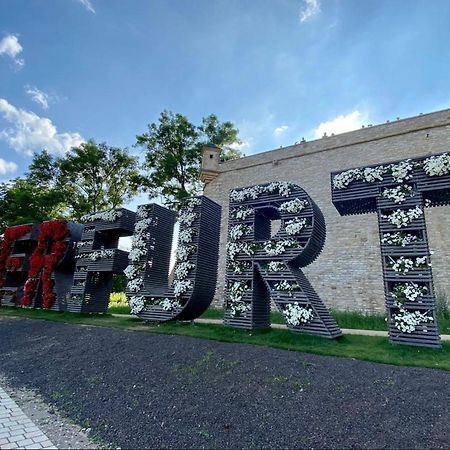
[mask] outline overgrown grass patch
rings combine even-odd
[[[408,346],[393,345],[388,342],[387,338],[349,335],[344,336],[336,340],[332,340],[296,333],[286,330],[273,329],[248,332],[244,330],[234,329],[212,324],[169,323],[157,325],[147,325],[140,319],[128,316],[96,315],[64,313],[42,310],[0,308],[0,315],[47,320],[83,325],[99,326],[174,335],[179,335],[233,343],[246,343],[327,356],[346,357],[375,362],[399,365],[435,368],[446,370],[450,370],[450,342],[443,342],[443,349],[432,349]]]

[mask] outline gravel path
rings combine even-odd
[[[125,448],[432,448],[450,448],[450,373],[429,369],[405,368],[331,357],[324,357],[242,344],[229,344],[184,337],[70,325],[33,320],[0,318],[0,369],[14,386],[34,389],[44,400],[75,421],[108,444]]]

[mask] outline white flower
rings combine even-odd
[[[304,218],[296,218],[285,222],[285,230],[288,235],[295,235],[299,234],[306,224],[306,219]]]
[[[232,209],[231,213],[231,217],[239,219],[244,220],[252,215],[254,211],[252,208],[239,207],[237,208]]]
[[[264,242],[263,247],[264,251],[270,256],[276,256],[281,254],[285,252],[287,248],[292,247],[297,245],[296,241],[285,239],[287,240],[275,241],[268,241]]]
[[[300,290],[300,286],[295,282],[294,283],[290,283],[286,280],[282,280],[281,282],[275,283],[273,289],[277,291],[286,292],[288,292],[289,296],[292,296],[292,292],[294,291],[298,291]]]
[[[181,225],[192,226],[193,222],[196,220],[197,216],[198,215],[192,212],[183,212],[179,214],[178,220]]]
[[[424,170],[428,176],[441,176],[450,173],[450,157],[446,152],[444,154],[427,158],[424,162],[423,165]]]
[[[131,308],[131,314],[137,314],[141,312],[145,307],[145,300],[144,296],[132,296],[129,301],[129,304]]]
[[[194,228],[188,228],[179,232],[179,236],[178,238],[180,243],[184,244],[189,243],[191,243],[195,234],[196,229]]]
[[[229,237],[231,241],[236,241],[243,237],[245,235],[247,235],[251,233],[253,229],[253,227],[242,224],[239,224],[232,227],[231,228],[229,232]]]
[[[179,245],[177,248],[176,253],[176,257],[177,261],[186,261],[189,257],[189,255],[195,252],[196,248],[195,246],[191,245]]]
[[[136,278],[129,280],[127,284],[127,290],[131,292],[138,292],[141,288],[143,284],[143,279],[141,278]]]
[[[383,234],[381,241],[384,244],[400,246],[404,247],[412,242],[416,242],[418,238],[415,235],[407,233],[398,232],[394,233],[387,233]]]
[[[433,322],[433,318],[426,313],[428,312],[422,313],[418,311],[411,312],[401,308],[399,313],[393,315],[393,319],[395,327],[403,333],[411,333],[416,331],[416,327],[422,323]]]
[[[283,310],[283,314],[287,323],[292,326],[299,326],[305,324],[309,322],[314,318],[314,314],[312,309],[310,308],[300,306],[299,302],[295,302],[287,305]]]
[[[267,264],[267,268],[266,270],[270,272],[277,272],[286,271],[287,269],[287,268],[286,264],[281,262],[272,261]]]
[[[142,270],[143,270],[141,266],[137,265],[128,265],[126,269],[123,271],[128,280],[133,279],[139,276]]]
[[[195,264],[187,261],[185,262],[180,262],[176,264],[175,271],[175,275],[176,279],[181,280],[187,277],[190,270],[194,268],[195,268]]]
[[[161,306],[163,310],[168,311],[181,307],[179,300],[175,299],[164,298],[164,299],[158,302],[159,306]]]
[[[418,284],[411,282],[405,283],[399,283],[395,285],[393,290],[390,295],[396,300],[396,305],[400,307],[403,303],[404,298],[409,301],[415,301],[423,297],[428,291],[427,287],[423,286],[419,286]]]
[[[99,220],[107,222],[115,222],[118,218],[122,216],[122,210],[114,210],[110,211],[107,211],[90,214],[85,215],[80,218],[81,222],[88,222],[95,221]]]
[[[397,228],[406,227],[416,219],[423,215],[423,210],[417,205],[415,208],[407,210],[398,209],[393,212],[389,215],[381,217],[386,218],[391,224],[396,226]]]
[[[428,256],[418,257],[414,260],[410,258],[405,258],[404,256],[400,256],[399,258],[395,260],[391,257],[388,258],[390,259],[389,266],[395,271],[404,274],[408,272],[414,268],[421,268],[431,266],[431,263],[428,263]]]
[[[379,167],[371,168],[366,168],[362,170],[362,179],[367,182],[372,183],[378,180],[378,181],[382,181],[383,180],[383,176],[382,175],[386,172],[386,168],[382,166],[377,166]]]
[[[400,162],[396,164],[391,164],[389,167],[394,180],[398,183],[411,179],[412,177],[411,173],[414,167],[410,160],[406,160]]]
[[[254,253],[252,245],[248,243],[244,242],[228,242],[227,245],[227,251],[228,257],[230,261],[234,261],[239,254],[242,253],[246,254],[250,256]]]
[[[99,259],[104,259],[102,258],[108,259],[112,258],[114,255],[114,250],[98,250],[90,252],[82,253],[76,256],[77,259],[86,259],[91,261],[95,261]]]
[[[293,213],[299,213],[308,206],[309,202],[305,200],[301,200],[298,198],[295,199],[287,202],[282,203],[279,207],[278,209],[282,212]]]
[[[336,189],[343,189],[348,187],[351,182],[361,179],[362,175],[362,171],[359,169],[351,169],[346,171],[345,171],[338,174],[333,177],[333,187]]]
[[[390,189],[386,189],[382,192],[382,196],[389,199],[393,200],[393,202],[398,204],[404,202],[408,197],[412,197],[414,194],[412,187],[407,185],[401,185]]]
[[[193,288],[193,284],[191,280],[175,280],[173,284],[174,293],[175,297],[179,297],[184,294],[189,290]]]

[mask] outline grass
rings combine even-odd
[[[432,349],[408,346],[391,345],[386,338],[378,337],[347,335],[335,340],[329,340],[313,336],[305,335],[277,329],[247,332],[247,331],[225,327],[221,325],[205,324],[169,323],[158,325],[146,325],[142,320],[128,316],[97,315],[62,313],[44,310],[18,309],[3,307],[0,310],[0,316],[11,316],[34,319],[40,319],[75,324],[108,327],[147,332],[194,337],[218,341],[237,343],[245,343],[328,356],[346,357],[375,362],[398,365],[435,368],[450,371],[450,342],[444,342],[442,349]]]
[[[332,310],[331,313],[341,328],[354,329],[387,331],[388,327],[383,314],[364,314],[352,311],[342,311]],[[438,306],[438,321],[441,334],[450,334],[450,315],[445,307],[441,307]],[[223,310],[218,308],[210,308],[200,317],[203,319],[223,319]],[[112,314],[130,314],[130,309],[128,305],[115,305],[109,307],[108,312]],[[285,324],[282,314],[274,310],[271,314],[271,322],[275,324]]]

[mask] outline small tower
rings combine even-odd
[[[202,159],[200,174],[200,180],[206,184],[212,181],[219,173],[220,156],[222,149],[211,143],[209,143],[202,147],[201,153]]]

